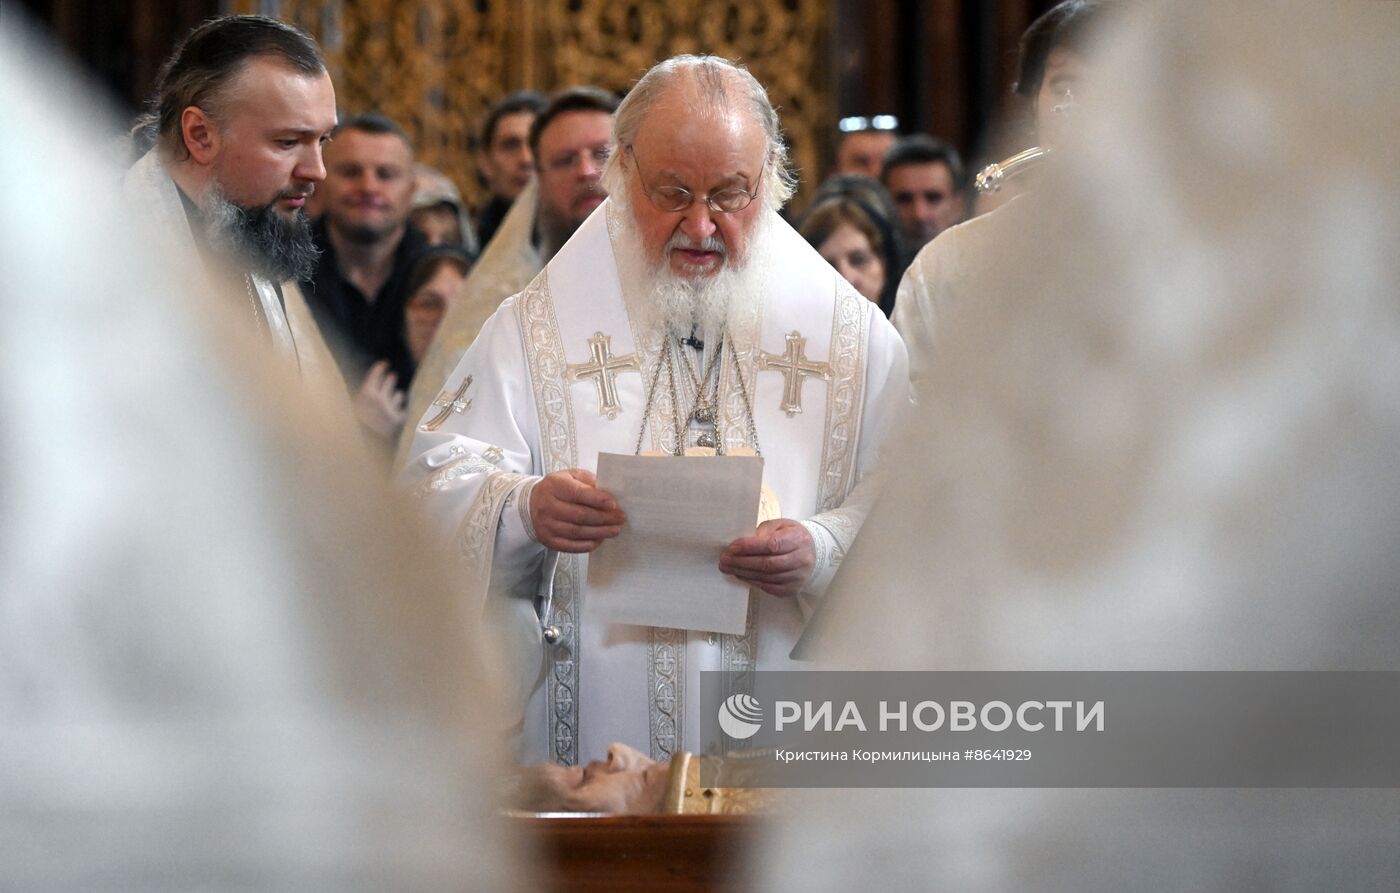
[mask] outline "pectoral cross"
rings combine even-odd
[[[790,417],[802,411],[802,389],[805,376],[815,376],[824,381],[830,381],[831,369],[829,363],[809,361],[805,356],[805,339],[797,330],[786,335],[786,351],[784,355],[775,355],[765,351],[760,354],[759,363],[764,370],[774,370],[782,372],[785,378],[784,395],[780,407]]]
[[[472,401],[465,398],[466,393],[473,382],[473,377],[468,375],[454,394],[444,390],[430,406],[438,407],[442,410],[431,419],[420,426],[419,430],[426,432],[435,431],[453,415],[465,413],[472,406]]]
[[[616,385],[617,374],[626,371],[640,372],[640,364],[636,353],[613,357],[610,350],[610,336],[597,332],[588,340],[593,362],[582,364],[568,364],[567,369],[568,376],[574,381],[581,381],[590,378],[594,379],[600,403],[600,414],[614,420],[622,409],[618,396]]]

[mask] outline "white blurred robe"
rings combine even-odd
[[[803,521],[816,543],[817,567],[802,596],[784,599],[754,591],[746,635],[730,637],[589,621],[586,593],[587,556],[561,554],[555,576],[552,620],[564,633],[557,645],[544,646],[535,606],[547,551],[527,533],[524,517],[530,488],[540,475],[573,467],[595,470],[599,452],[635,452],[650,383],[663,357],[661,333],[640,328],[642,302],[651,299],[620,283],[612,248],[619,210],[610,201],[594,213],[525,291],[502,304],[447,381],[445,392],[454,397],[469,376],[462,412],[434,406],[419,422],[405,475],[437,528],[452,533],[453,548],[476,574],[473,599],[485,597],[485,568],[491,568],[490,611],[496,616],[523,707],[522,758],[573,763],[620,740],[664,760],[677,749],[698,750],[698,672],[793,668],[789,656],[813,600],[820,596],[862,523],[875,482],[870,478],[885,431],[908,400],[906,353],[894,329],[788,226],[774,218],[764,300],[729,330],[750,395],[764,467],[764,483],[776,493],[783,516]],[[793,331],[806,338],[805,357],[831,366],[831,379],[805,378],[800,413],[782,411],[785,376],[759,365],[759,352],[782,355]],[[600,332],[609,338],[611,356],[639,355],[640,369],[616,374],[619,411],[609,418],[593,379],[572,380],[565,367],[592,362],[589,339]],[[729,449],[750,445],[746,409],[728,358],[721,369],[718,431]],[[674,408],[661,378],[642,449],[672,451]],[[439,414],[447,417],[436,430],[425,430]]]
[[[481,740],[494,704],[476,669],[474,639],[440,570],[323,410],[300,397],[295,371],[278,362],[247,362],[267,341],[238,323],[235,304],[190,288],[190,259],[132,215],[101,135],[117,127],[93,101],[102,91],[62,70],[60,54],[25,38],[23,16],[0,14],[0,93],[9,126],[0,130],[0,167],[19,172],[0,211],[0,400],[7,421],[0,435],[0,870],[0,890],[57,893],[172,893],[196,890],[336,892],[537,889],[516,871],[515,848],[488,795],[496,753]]]
[[[916,396],[924,385],[935,349],[936,332],[941,316],[949,309],[964,303],[987,299],[989,290],[1010,288],[1008,277],[1018,276],[1022,271],[1004,266],[1002,248],[1008,240],[1020,238],[1030,202],[1024,197],[1019,197],[993,211],[947,229],[921,249],[901,279],[891,320],[904,341],[909,354],[910,377]]]
[[[1123,30],[1103,52],[1076,146],[1047,169],[1038,190],[934,240],[906,279],[895,312],[922,380],[911,426],[888,447],[890,467],[920,469],[881,498],[813,622],[818,657],[842,668],[960,670],[1400,670],[1400,503],[1400,192],[1393,127],[1400,118],[1400,3],[1279,4],[1275,15],[1240,0],[1131,5]],[[1400,873],[1400,791],[1380,790],[964,789],[811,792],[772,830],[750,886],[767,891],[845,891],[863,883],[883,890],[1040,891],[1394,890]]]

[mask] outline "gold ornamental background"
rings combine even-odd
[[[396,119],[415,139],[420,160],[448,173],[473,205],[482,198],[473,160],[475,136],[488,105],[515,89],[535,89],[546,93],[572,84],[591,84],[622,93],[654,62],[680,52],[711,53],[744,62],[768,90],[779,110],[801,184],[796,205],[814,188],[825,137],[834,132],[828,59],[830,8],[827,0],[746,0],[700,4],[644,0],[536,0],[522,3],[493,0],[437,0],[433,3],[386,0],[230,0],[224,11],[269,15],[300,26],[322,42],[343,114],[377,111]]]

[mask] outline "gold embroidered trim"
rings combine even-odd
[[[449,450],[450,459],[417,486],[412,493],[419,499],[425,499],[436,493],[449,489],[457,481],[475,474],[497,471],[499,464],[503,457],[503,451],[498,447],[492,445],[481,453],[473,453],[461,444],[453,444]]]
[[[637,354],[615,355],[611,353],[611,336],[599,331],[587,340],[592,362],[577,364],[571,364],[566,367],[569,378],[574,381],[593,380],[597,391],[599,402],[599,413],[612,421],[623,411],[617,391],[616,378],[623,372],[640,372],[640,365]]]
[[[507,472],[498,472],[487,477],[474,503],[467,513],[460,529],[460,547],[464,556],[472,561],[477,561],[494,547],[495,537],[503,507],[509,495],[520,482],[528,479],[529,475]]]
[[[784,377],[783,396],[779,408],[790,417],[802,412],[802,401],[803,385],[806,377],[814,377],[824,381],[830,381],[832,370],[828,363],[809,360],[805,354],[806,338],[795,330],[787,334],[785,353],[780,356],[762,351],[759,356],[759,365],[765,371],[779,371]]]
[[[826,437],[820,469],[817,506],[819,512],[830,511],[840,505],[854,484],[856,449],[860,427],[865,385],[865,352],[869,323],[869,302],[835,276],[837,280],[829,357],[832,374],[826,409]]]
[[[431,419],[420,426],[419,430],[425,432],[432,432],[437,430],[454,414],[463,414],[472,407],[472,401],[466,398],[466,394],[473,382],[473,376],[467,375],[455,393],[445,390],[432,402],[431,407],[437,407],[441,410]]]
[[[650,628],[648,671],[651,758],[658,761],[666,761],[682,748],[683,724],[683,695],[686,676],[685,667],[688,636],[685,630],[662,628]]]
[[[517,316],[532,383],[535,387],[543,466],[546,473],[577,466],[576,428],[568,392],[567,364],[545,270],[518,297]],[[547,648],[546,696],[552,759],[565,766],[578,763],[578,690],[580,647],[578,632],[580,565],[578,555],[560,554],[554,581],[552,622],[562,631],[560,640]]]

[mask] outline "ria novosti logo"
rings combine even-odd
[[[757,733],[761,727],[763,716],[763,710],[761,704],[749,694],[741,693],[732,695],[723,702],[718,711],[719,724],[724,733],[734,739],[748,739]]]

